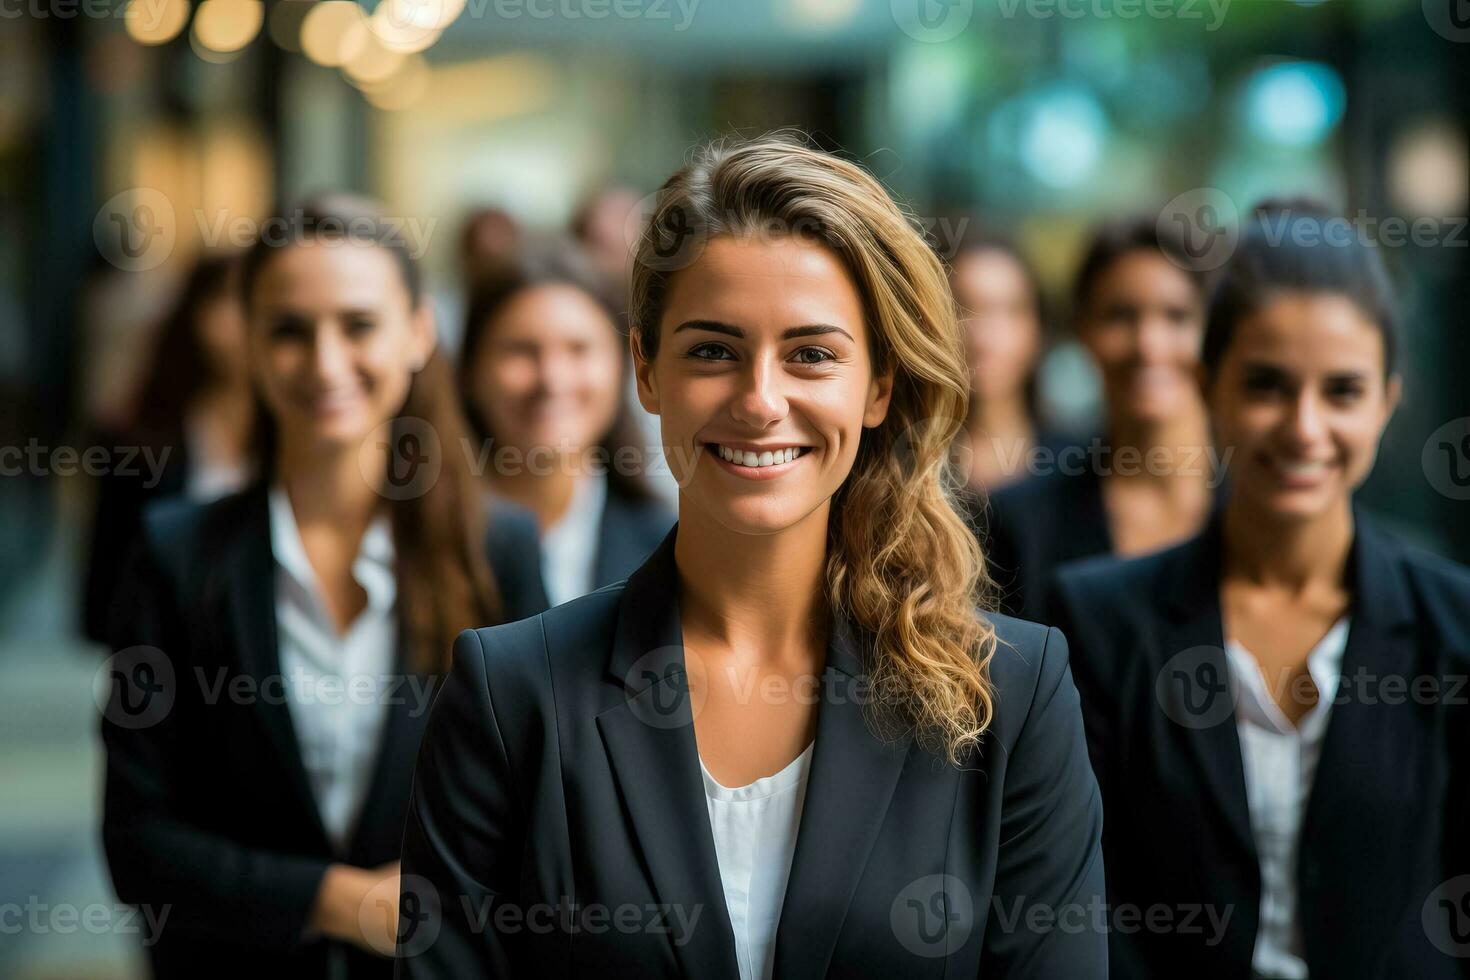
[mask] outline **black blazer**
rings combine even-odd
[[[1204,913],[1192,919],[1198,930],[1113,932],[1114,977],[1249,979],[1262,894],[1225,655],[1219,597],[1221,549],[1219,512],[1202,534],[1183,545],[1135,560],[1096,559],[1060,571],[1054,595],[1057,623],[1072,635],[1072,663],[1082,697],[1088,740],[1108,816],[1104,838],[1109,900],[1116,908],[1166,905],[1179,923],[1187,907],[1214,909],[1217,921],[1229,913],[1222,938]],[[1465,680],[1470,674],[1470,571],[1411,548],[1358,511],[1350,567],[1353,598],[1341,676],[1301,831],[1297,875],[1306,957],[1312,978],[1459,977],[1458,961],[1441,954],[1426,935],[1425,915],[1442,931],[1454,924],[1464,956],[1470,953],[1470,905],[1461,923],[1448,922],[1433,892],[1442,882],[1470,871],[1464,860],[1466,760],[1470,753]],[[1443,696],[1414,698],[1391,686],[1405,678],[1435,685]]]
[[[1113,546],[1102,494],[1101,475],[1090,464],[1074,475],[1058,470],[1026,478],[992,493],[979,532],[991,575],[1000,588],[999,605],[1006,613],[1035,621],[1047,621],[1047,586],[1059,565],[1091,556],[1111,554]]]
[[[152,474],[140,447],[135,457],[121,460],[119,465],[98,477],[81,592],[82,627],[85,637],[98,643],[107,643],[109,615],[123,569],[142,528],[142,513],[152,502],[184,493],[189,466],[186,440],[180,430],[149,448],[160,471]],[[144,441],[137,435],[98,433],[92,444],[140,446]],[[157,455],[167,451],[167,456],[160,460]]]
[[[416,749],[439,678],[410,671],[401,645],[380,755],[355,833],[344,853],[334,852],[319,817],[281,686],[275,613],[275,580],[266,491],[261,485],[205,506],[166,500],[146,511],[141,543],[122,585],[112,631],[114,688],[101,727],[107,754],[102,837],[116,892],[125,903],[169,909],[161,934],[149,949],[157,977],[324,977],[328,942],[302,939],[322,873],[331,862],[371,867],[397,859]],[[533,517],[506,507],[491,527],[490,556],[507,599],[540,593],[539,550]],[[391,960],[348,948],[350,977],[389,976]],[[510,605],[511,614],[529,615],[537,609]]]
[[[676,517],[660,500],[633,496],[621,491],[610,482],[599,528],[594,576],[596,589],[625,580],[638,568],[657,547],[674,523]]]
[[[404,845],[398,976],[449,978],[477,976],[737,978],[736,959],[707,812],[687,691],[674,552],[677,525],[629,581],[599,590],[523,622],[461,634],[452,671],[434,706],[419,757]],[[921,750],[908,736],[882,742],[865,726],[861,637],[844,618],[833,619],[823,676],[814,755],[774,952],[776,978],[925,976],[1104,977],[1106,938],[1084,915],[1102,901],[1101,812],[1060,632],[996,615],[1001,645],[992,663],[998,713],[981,755],[962,771]]]

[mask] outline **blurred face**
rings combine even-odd
[[[887,414],[892,377],[874,377],[861,297],[838,257],[826,248],[797,238],[749,239],[717,237],[708,244],[698,260],[674,276],[661,324],[660,346],[652,363],[637,362],[640,400],[649,411],[659,415],[671,468],[681,484],[683,499],[729,529],[744,533],[775,533],[825,507],[851,471],[863,428],[877,426]]]
[[[1309,519],[1339,505],[1370,473],[1381,436],[1400,395],[1398,377],[1385,380],[1383,342],[1379,331],[1348,298],[1333,294],[1293,293],[1281,296],[1238,324],[1209,390],[1210,412],[1222,451],[1230,451],[1232,490],[1260,511],[1289,519]]]
[[[427,360],[435,341],[428,307],[415,309],[396,259],[385,249],[371,244],[307,241],[280,250],[264,265],[252,289],[249,339],[253,366],[265,400],[286,441],[315,446],[324,451],[356,449],[376,427],[399,414],[409,392],[413,373]]]
[[[998,399],[1016,396],[1023,388],[1035,365],[1040,349],[1040,324],[1033,293],[1023,268],[1011,257],[998,249],[966,252],[955,263],[952,284],[966,333],[974,394],[979,399]]]
[[[521,290],[497,313],[473,364],[474,401],[488,428],[498,440],[525,450],[547,445],[563,452],[578,451],[598,443],[613,426],[619,409],[622,386],[622,346],[614,322],[592,297],[573,285],[551,284]]]
[[[1101,372],[1104,394],[1111,419],[1155,424],[1198,405],[1196,372],[1203,329],[1202,297],[1189,276],[1155,251],[1140,250],[1122,255],[1103,271],[1078,325],[1079,338],[1088,349]]]

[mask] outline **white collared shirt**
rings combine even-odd
[[[1350,618],[1340,618],[1308,654],[1307,669],[1318,693],[1316,704],[1293,726],[1272,697],[1256,659],[1235,640],[1225,643],[1235,697],[1237,729],[1241,748],[1250,821],[1259,860],[1262,885],[1259,922],[1252,959],[1253,971],[1262,976],[1295,980],[1308,977],[1298,904],[1297,874],[1300,832],[1333,702],[1339,686]]]
[[[776,933],[794,853],[813,748],[813,742],[781,771],[736,789],[723,786],[700,764],[724,896],[734,936],[740,980],[767,980],[772,976]]]
[[[393,542],[387,517],[378,516],[367,529],[351,571],[367,595],[367,605],[340,637],[321,597],[318,580],[306,554],[287,494],[278,484],[269,490],[271,545],[276,567],[275,595],[280,663],[288,706],[305,770],[325,828],[337,853],[345,853],[368,792],[387,716],[385,692],[394,669],[397,640],[396,585]]]
[[[556,606],[592,591],[597,587],[595,579],[601,526],[607,495],[607,477],[605,473],[589,473],[577,479],[567,512],[555,523],[541,532],[541,553],[544,583],[549,604]]]

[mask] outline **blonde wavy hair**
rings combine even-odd
[[[894,722],[957,765],[978,746],[994,715],[994,695],[987,668],[997,643],[993,626],[980,612],[992,590],[976,537],[962,516],[948,448],[967,417],[969,371],[945,270],[912,221],[865,169],[807,145],[799,136],[784,132],[754,140],[707,144],[661,187],[636,250],[629,309],[633,340],[645,361],[655,357],[670,281],[714,236],[805,235],[827,246],[843,261],[863,299],[875,374],[895,374],[886,421],[863,431],[853,469],[834,497],[829,524],[826,581],[830,606],[873,634],[865,666],[874,696],[870,724],[889,729]]]

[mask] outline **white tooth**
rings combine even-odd
[[[771,466],[774,462],[774,454],[770,451],[762,451],[758,457],[758,466]]]
[[[721,445],[719,447],[719,451],[722,458],[728,461],[731,459],[732,454],[728,447]]]
[[[753,467],[758,465],[758,458],[755,452],[745,450],[740,461],[745,466]]]

